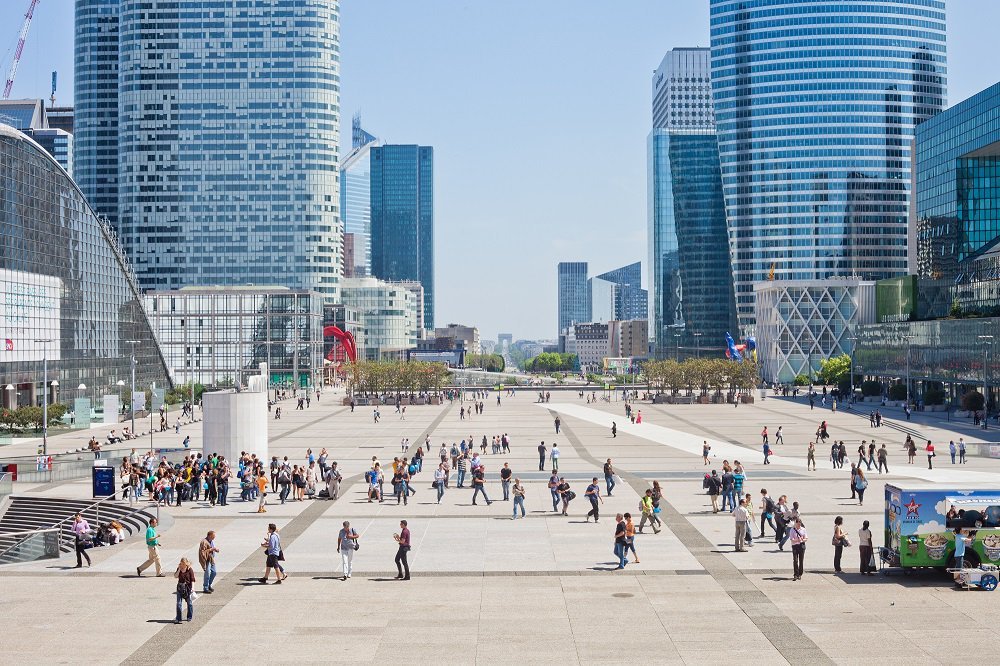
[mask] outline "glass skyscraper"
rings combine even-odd
[[[97,213],[106,217],[116,227],[118,219],[118,66],[119,7],[121,0],[75,0],[75,64],[74,99],[75,109],[73,159],[75,180]]]
[[[653,128],[648,139],[648,188],[650,328],[656,354],[663,357],[672,347],[677,355],[681,346],[692,349],[720,345],[735,321],[732,278],[721,176],[710,84],[709,50],[704,48],[677,48],[667,53],[652,78]]]
[[[112,148],[99,141],[78,144],[85,157],[76,159],[86,184],[91,164],[98,185],[117,179],[117,225],[143,288],[169,289],[192,285],[274,285],[315,290],[335,300],[342,261],[342,233],[339,220],[339,17],[337,0],[248,0],[238,3],[197,0],[120,0],[116,3],[79,0],[76,34],[90,36],[77,52],[97,51],[92,64],[98,75],[89,77],[85,65],[77,65],[77,100],[95,99],[95,103],[78,106],[77,124],[79,128],[117,126],[118,146],[116,163],[102,159]],[[94,9],[117,5],[117,39],[93,37],[109,19]],[[117,89],[111,90],[109,69],[117,62]],[[117,93],[117,104],[111,108],[103,95]],[[98,197],[88,192],[98,210],[105,212]]]
[[[589,284],[587,276],[588,270],[588,262],[560,262],[557,267],[558,277],[558,329],[559,333],[573,324],[589,322],[591,317]]]
[[[869,280],[897,276],[908,271],[907,232],[912,163],[911,146],[915,126],[944,108],[946,93],[945,1],[941,0],[843,0],[834,3],[793,0],[711,0],[711,34],[712,82],[739,318],[743,326],[753,325],[753,283],[770,279],[820,280],[835,276],[855,276]]]
[[[340,188],[340,210],[344,231],[345,258],[344,263],[344,277],[363,277],[371,275],[371,148],[378,144],[378,139],[364,130],[361,125],[360,116],[356,114],[352,121],[352,152],[342,161]]]
[[[434,329],[434,270],[433,147],[410,145],[385,145],[372,147],[370,151],[371,239],[371,268],[373,277],[390,282],[417,281],[422,285],[424,293],[424,329]]]
[[[590,317],[593,321],[630,320],[646,320],[648,315],[647,305],[648,297],[647,291],[641,288],[641,262],[637,262],[600,274],[589,280],[591,306]]]

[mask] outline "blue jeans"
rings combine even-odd
[[[723,490],[722,495],[722,504],[721,511],[726,512],[728,503],[728,510],[730,511],[735,510],[736,504],[735,491],[733,488],[728,490]]]
[[[561,495],[557,489],[551,488],[550,491],[552,497],[553,507],[553,511],[559,511],[559,505],[561,501]]]
[[[459,468],[458,472],[457,487],[461,488],[463,486],[466,473],[466,470]]]
[[[279,494],[279,498],[282,504],[285,502],[290,492],[291,487],[290,483],[280,484],[281,489]]]
[[[611,495],[613,490],[616,485],[613,475],[606,475],[605,478],[606,483],[607,495]]]
[[[516,517],[518,509],[520,507],[521,517],[525,518],[524,498],[521,496],[515,495],[513,499],[513,516]]]
[[[509,501],[509,491],[511,482],[508,480],[501,481],[503,493],[503,501]]]
[[[619,568],[624,568],[627,563],[625,556],[626,550],[626,544],[621,544],[616,541],[614,548],[614,552],[616,556],[619,560]]]
[[[209,562],[204,572],[203,585],[203,590],[207,591],[213,584],[217,574],[216,566],[213,562]]]
[[[226,500],[227,498],[229,487],[229,483],[221,483],[218,488],[219,500],[219,506],[226,506],[227,504]]]
[[[193,605],[189,594],[185,596],[175,592],[176,600],[176,611],[175,622],[181,622],[182,601],[186,601],[187,607],[187,620],[189,621],[193,619]]]
[[[488,496],[485,490],[485,486],[481,484],[477,484],[475,487],[474,493],[472,501],[475,503],[477,498],[481,492],[487,503],[492,503]]]
[[[783,547],[788,540],[790,536],[790,531],[787,526],[783,526],[782,535],[778,541],[779,548],[783,548]]]
[[[439,504],[445,492],[445,488],[444,481],[437,481],[437,488],[436,486],[437,494],[437,500]]]

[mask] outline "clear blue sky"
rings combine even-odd
[[[676,46],[708,46],[708,0],[508,0],[501,2],[478,0],[341,0],[342,113],[348,146],[350,118],[359,109],[368,129],[389,142],[432,144],[436,160],[436,279],[438,324],[454,322],[479,326],[484,339],[506,331],[518,338],[553,338],[556,330],[556,264],[560,261],[589,261],[593,274],[638,260],[647,263],[645,138],[650,126],[650,76],[665,51]],[[1000,3],[995,0],[949,0],[949,102],[955,103],[999,80],[995,64],[996,25],[1000,24]],[[40,1],[11,97],[48,97],[51,70],[59,71],[58,104],[72,103],[73,0]],[[0,65],[5,76],[28,0],[0,0]]]

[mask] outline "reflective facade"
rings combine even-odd
[[[118,13],[121,0],[76,0],[75,15],[74,101],[76,112],[74,123],[74,178],[93,208],[117,229],[118,217],[118,40],[119,32]]]
[[[245,385],[248,377],[260,374],[259,365],[268,362],[271,386],[303,387],[320,385],[323,366],[324,341],[322,333],[324,310],[322,297],[318,293],[284,288],[240,287],[191,287],[178,290],[146,292],[144,301],[152,326],[157,332],[167,365],[177,383],[195,382],[210,386]]]
[[[911,144],[915,126],[944,108],[946,92],[945,2],[941,0],[842,0],[838,2],[802,2],[798,0],[711,0],[712,81],[740,324],[753,324],[753,283],[770,278],[812,280],[852,274],[870,280],[897,276],[907,272],[907,218],[911,178]]]
[[[58,388],[49,398],[68,404],[78,398],[90,398],[95,405],[105,393],[120,395],[119,380],[130,383],[132,345],[137,361],[136,388],[143,389],[155,381],[160,388],[167,386],[167,371],[142,307],[140,292],[112,230],[101,222],[71,178],[43,148],[12,128],[0,124],[0,274],[0,331],[5,350],[0,358],[0,388],[12,384],[16,390],[0,389],[4,406],[42,404],[43,360],[48,358],[48,380],[58,380]]]
[[[641,261],[598,275],[591,279],[591,318],[595,321],[620,320],[647,320],[647,306],[648,296],[647,291],[641,288],[641,278],[642,274]],[[595,286],[600,281],[612,284],[611,301],[611,316],[605,319],[597,316],[597,300],[595,292]]]
[[[344,277],[364,277],[371,274],[371,148],[377,144],[378,140],[362,128],[359,115],[355,115],[352,122],[353,147],[351,153],[342,161],[340,188],[340,211],[344,232],[345,255],[344,260]],[[350,247],[351,261],[347,260]]]
[[[558,293],[558,327],[560,333],[575,323],[582,323],[589,322],[591,318],[589,285],[587,276],[588,270],[588,262],[560,262],[557,267]]]
[[[339,219],[339,21],[337,0],[248,0],[236,3],[201,0],[121,0],[119,7],[118,174],[118,226],[143,288],[168,289],[191,285],[278,285],[319,292],[334,301],[342,268],[342,232]],[[78,77],[78,89],[88,85]]]
[[[919,127],[916,131],[918,272],[921,276],[952,281],[972,291],[974,282],[1000,279],[1000,262],[996,256],[1000,245],[1000,93],[999,83],[939,114]],[[988,305],[969,298],[967,305],[991,307],[998,305],[995,300]]]
[[[650,332],[656,355],[680,355],[681,347],[694,356],[700,344],[721,340],[734,324],[732,279],[710,79],[710,51],[705,48],[675,48],[667,53],[653,76],[653,129],[648,138],[647,190],[648,202],[649,276],[648,280]]]
[[[424,291],[424,329],[434,329],[434,217],[433,194],[433,147],[406,145],[385,145],[371,147],[371,272],[374,277],[387,281],[419,281]]]
[[[405,358],[406,351],[417,347],[417,336],[420,329],[418,321],[418,308],[421,297],[419,290],[414,291],[409,285],[385,282],[371,277],[344,279],[340,296],[345,306],[357,312],[361,335],[356,338],[359,359],[376,360],[394,358]]]

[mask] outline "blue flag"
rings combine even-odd
[[[737,361],[741,361],[743,360],[742,356],[737,348],[734,340],[729,332],[726,332],[726,340],[728,348],[728,354],[731,359]]]

